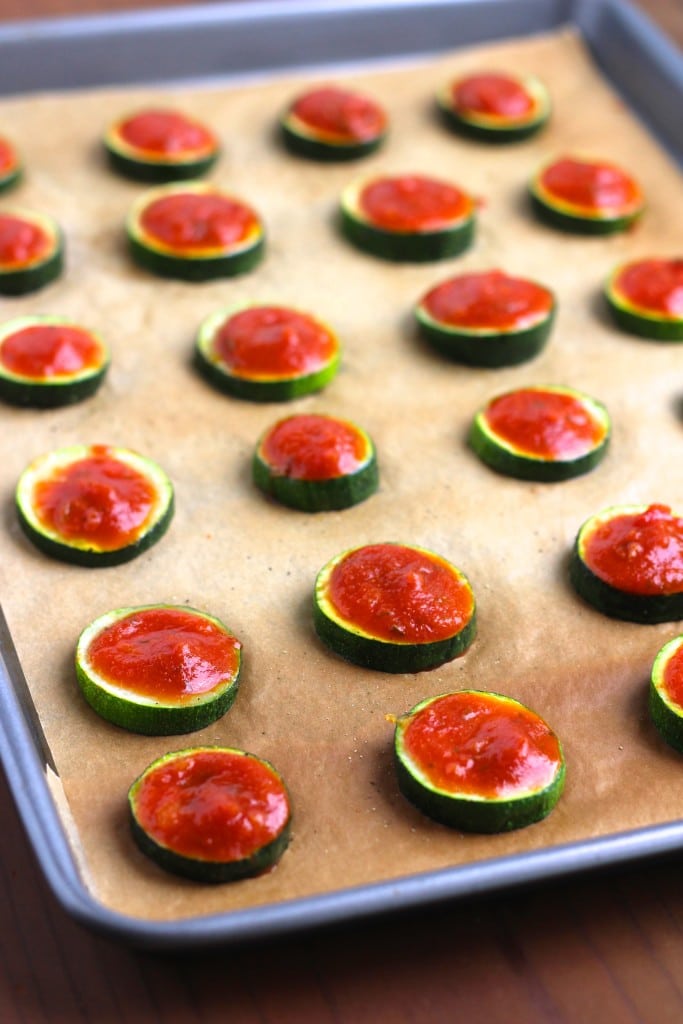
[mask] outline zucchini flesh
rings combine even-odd
[[[202,746],[168,753],[150,764],[131,786],[128,795],[129,817],[133,836],[141,851],[164,870],[204,883],[224,883],[258,875],[276,864],[288,846],[291,829],[291,803],[283,779],[269,761],[235,748]]]
[[[20,295],[35,291],[51,283],[62,273],[64,261],[64,244],[61,230],[55,221],[44,214],[20,208],[5,209],[0,215],[0,294],[11,295]],[[30,240],[31,252],[26,256],[27,234]]]
[[[391,673],[409,673],[431,669],[463,654],[473,642],[476,632],[476,606],[471,586],[463,573],[442,557],[422,548],[393,543],[362,546],[342,552],[325,565],[317,576],[314,593],[314,625],[319,638],[334,652],[346,660],[363,667]]]
[[[30,541],[42,552],[57,559],[81,566],[103,567],[121,564],[134,558],[156,543],[166,531],[173,516],[174,504],[173,486],[164,471],[153,461],[128,449],[103,445],[76,445],[54,451],[37,458],[24,470],[17,484],[15,499],[20,526]],[[126,530],[118,529],[121,520],[126,520]]]
[[[559,799],[565,782],[565,760],[559,739],[539,716],[515,700],[497,693],[463,690],[427,698],[395,721],[394,756],[399,788],[405,797],[424,814],[442,824],[467,832],[496,833],[525,827],[546,818]]]
[[[224,715],[232,705],[237,694],[241,667],[241,644],[219,619],[186,606],[149,605],[140,607],[116,609],[97,618],[84,629],[78,640],[75,658],[77,680],[85,700],[104,719],[127,730],[147,735],[164,735],[189,732],[204,728]]]
[[[567,156],[551,162],[540,169],[529,184],[532,209],[542,221],[561,230],[582,234],[604,235],[623,231],[631,227],[643,212],[645,203],[639,184],[619,166],[590,158]]]
[[[653,663],[649,689],[649,710],[651,718],[660,735],[676,751],[683,754],[683,634],[668,641],[660,650]]]
[[[683,341],[683,303],[679,297],[683,292],[683,259],[656,258],[635,261],[618,266],[609,277],[604,292],[608,308],[615,322],[624,331],[642,337],[665,341]]]
[[[118,119],[107,130],[103,141],[110,166],[118,173],[138,181],[157,183],[170,182],[194,178],[206,173],[216,161],[220,151],[218,140],[202,123],[175,110],[150,108],[138,111]]]
[[[325,86],[307,91],[295,99],[280,120],[280,128],[284,144],[289,151],[297,155],[320,161],[334,161],[355,160],[376,151],[384,142],[387,126],[387,117],[380,105],[370,98],[362,94],[335,86]]]
[[[544,84],[534,76],[519,76],[508,73],[495,73],[485,72],[466,76],[450,83],[437,94],[437,104],[445,124],[457,133],[488,143],[504,143],[521,141],[537,133],[548,121],[551,109],[550,97]]]

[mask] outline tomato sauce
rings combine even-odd
[[[623,267],[615,276],[613,286],[631,305],[648,312],[677,319],[683,318],[683,259],[646,259],[631,263]]]
[[[444,560],[436,555],[401,545],[385,543],[365,546],[350,552],[334,567],[330,575],[327,597],[339,616],[374,637],[396,643],[423,643],[439,641],[457,635],[471,619],[474,612],[474,601],[471,590],[462,576]]]
[[[135,799],[135,811],[138,822],[156,841],[183,856],[224,863],[243,860],[276,839],[284,830],[290,818],[289,800],[282,782],[272,770],[255,758],[226,750],[199,749],[176,757],[148,771],[139,785]]]
[[[34,324],[22,328],[8,335],[0,341],[0,365],[12,374],[40,381],[73,376],[90,369],[95,369],[103,364],[103,348],[100,342],[84,329],[68,324]]]
[[[38,223],[10,213],[0,213],[0,267],[7,271],[38,263],[49,255],[52,247],[52,239]]]
[[[179,191],[154,200],[145,207],[140,218],[140,225],[144,233],[154,242],[175,252],[206,254],[223,252],[238,246],[258,234],[260,227],[258,217],[250,207],[240,201],[216,192]]]
[[[521,330],[542,321],[551,313],[554,303],[553,295],[549,290],[529,280],[512,277],[499,270],[485,272],[463,274],[445,281],[431,289],[422,300],[423,306],[431,317],[445,324],[463,328],[497,331]]]
[[[160,157],[180,157],[210,153],[217,147],[216,137],[199,122],[192,119],[179,112],[163,109],[150,109],[141,111],[122,121],[117,127],[117,133],[124,142],[141,152]]]
[[[405,730],[404,741],[407,752],[435,786],[449,792],[486,798],[509,798],[544,789],[553,782],[561,765],[562,757],[558,739],[542,719],[524,707],[502,701],[493,695],[465,691],[445,695],[436,699],[412,717]]]
[[[472,199],[459,189],[451,184],[420,175],[407,175],[398,177],[377,179],[364,187],[359,196],[360,210],[374,226],[387,231],[406,232],[435,231],[445,229],[470,215],[474,206]]]
[[[358,93],[332,86],[325,86],[305,93],[294,102],[291,109],[292,114],[318,135],[340,143],[364,142],[376,139],[385,130],[387,121],[385,113],[379,105],[369,98]]]
[[[582,556],[589,569],[605,582],[622,591],[642,595],[659,595],[676,594],[683,591],[683,519],[673,515],[669,507],[654,503],[643,511],[617,515],[603,523],[587,535],[583,545]]]
[[[308,315],[286,307],[272,306],[248,307],[232,315],[217,331],[213,344],[215,357],[228,366],[233,375],[251,378],[277,378],[296,377],[315,372],[329,363],[338,353],[338,341],[331,331]]]
[[[669,699],[680,707],[683,707],[683,645],[680,645],[671,655],[666,662],[663,673],[662,686],[664,692]]]
[[[18,162],[16,152],[12,144],[7,139],[0,137],[0,177],[9,174],[15,170]]]
[[[142,696],[170,702],[180,702],[195,695],[206,693],[233,679],[239,667],[240,642],[209,619],[180,608],[150,608],[137,610],[129,615],[110,624],[94,638],[88,649],[88,659],[93,669],[108,682]]]
[[[486,408],[484,415],[487,424],[496,435],[519,451],[539,458],[554,460],[577,458],[589,452],[604,440],[608,429],[590,411],[585,404],[571,394],[537,388],[525,388],[504,394],[492,400]]]
[[[101,550],[117,550],[135,541],[144,529],[155,507],[157,495],[153,486],[140,472],[120,460],[105,446],[92,446],[92,454],[53,471],[49,479],[39,480],[35,486],[33,496],[36,514],[42,524],[67,542],[85,543]]]
[[[345,421],[321,415],[301,414],[280,421],[266,434],[259,453],[274,473],[291,478],[310,481],[331,479],[355,473],[367,460],[369,454],[367,441],[354,425]]]
[[[481,73],[469,76],[454,83],[452,90],[452,99],[454,108],[461,113],[483,115],[507,121],[525,120],[535,109],[534,101],[521,82],[511,76],[501,73]]]
[[[564,157],[545,168],[540,177],[540,185],[550,198],[591,213],[624,214],[634,211],[642,205],[643,197],[639,186],[635,180],[618,167],[609,163]]]

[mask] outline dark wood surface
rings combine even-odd
[[[659,861],[469,902],[459,902],[263,943],[171,956],[131,950],[82,929],[56,903],[37,868],[13,806],[4,778],[0,773],[0,1022],[4,1024],[143,1022],[175,1024],[387,1024],[681,1024],[683,1020],[683,877],[679,860]],[[145,0],[0,0],[0,20],[173,5]],[[639,0],[679,44],[683,43],[683,0]]]

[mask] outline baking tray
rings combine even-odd
[[[532,34],[570,25],[578,28],[605,76],[677,160],[683,160],[683,123],[670,114],[683,106],[683,63],[680,53],[637,10],[618,0],[567,2],[540,0],[449,0],[425,3],[401,2],[299,3],[291,2],[218,5],[108,17],[38,21],[4,27],[0,32],[0,93],[7,95],[54,89],[94,87],[135,82],[251,80],[291,70],[370,65],[431,55],[481,42]],[[66,834],[53,790],[45,780],[57,771],[3,616],[0,621],[0,733],[3,764],[20,814],[46,878],[62,906],[80,922],[126,942],[161,948],[243,941],[457,897],[474,895],[683,849],[683,822],[675,821],[561,846],[528,852],[252,908],[170,922],[143,920],[112,911],[91,896]]]

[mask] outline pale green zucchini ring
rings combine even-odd
[[[640,186],[634,178],[614,163],[589,157],[569,155],[561,157],[542,166],[532,179],[529,188],[532,207],[538,218],[553,227],[572,233],[592,235],[605,235],[628,230],[638,219],[645,209],[645,200]]]
[[[676,751],[683,754],[683,635],[679,635],[666,643],[657,654],[652,667],[649,691],[649,710],[651,718],[660,735]]]
[[[42,288],[54,281],[62,274],[64,263],[64,241],[62,231],[54,219],[42,213],[17,207],[0,211],[0,294],[13,296],[26,294]]]
[[[613,271],[605,285],[604,293],[608,308],[616,324],[624,331],[641,337],[662,341],[683,341],[683,258],[647,258],[622,264]]]
[[[550,97],[546,87],[537,77],[529,75],[515,75],[508,72],[476,72],[455,79],[442,88],[437,95],[438,108],[446,125],[458,133],[480,141],[496,144],[522,141],[537,133],[549,120],[551,109]]]

